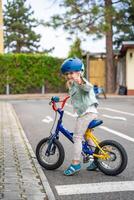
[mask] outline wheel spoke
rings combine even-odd
[[[46,155],[46,151],[47,149],[49,144],[47,143],[45,143],[41,146],[40,151],[39,153],[42,160],[44,162],[50,165],[52,165],[56,163],[59,158],[59,153],[58,148],[57,149],[55,145],[55,152],[51,152],[53,151],[53,148],[54,146],[51,147],[50,154],[49,156]]]

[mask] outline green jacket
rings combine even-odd
[[[69,93],[71,98],[71,102],[73,106],[74,109],[78,115],[80,115],[84,113],[90,106],[95,105],[95,106],[98,105],[98,102],[95,96],[94,90],[93,89],[93,85],[90,83],[84,78],[83,77],[84,84],[80,85],[75,82],[72,85],[69,89]]]

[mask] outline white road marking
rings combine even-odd
[[[46,118],[42,120],[42,122],[49,123],[55,120],[52,119],[54,118],[49,117],[51,116],[46,116]],[[78,114],[74,114],[70,112],[65,110],[64,113],[65,113],[70,116],[72,117],[76,117],[77,115]]]
[[[77,114],[75,112],[74,114],[70,112],[65,110],[64,112],[68,115],[73,117],[77,117]]]
[[[102,193],[114,192],[125,191],[134,191],[134,181],[122,181],[118,182],[105,182],[99,183],[81,184],[63,185],[59,185],[55,186],[55,187],[57,191],[58,195],[70,195],[81,194],[85,194]]]
[[[113,116],[103,114],[102,116],[110,119],[113,119],[118,120],[116,119],[126,121],[127,119],[123,117]]]
[[[105,126],[99,126],[99,128],[111,133],[112,133],[129,141],[134,142],[134,138],[133,138],[122,133],[109,128]],[[53,120],[50,116],[46,116],[46,118],[42,120],[43,122],[48,123],[52,122]],[[68,115],[74,117],[78,116],[77,115],[65,110],[64,112]],[[122,117],[114,117],[114,119],[118,119],[116,118],[120,119],[125,120],[127,119]],[[103,116],[111,117],[112,116],[104,115]]]
[[[51,116],[46,116],[46,118],[42,120],[42,122],[49,123],[53,121],[53,118],[49,117]]]
[[[101,109],[110,111],[123,114],[127,115],[134,116],[134,113],[126,112],[114,109],[113,109],[106,107],[100,107],[97,109]]]
[[[123,138],[132,142],[134,142],[134,138],[133,138],[122,133],[109,128],[104,126],[99,126],[99,128],[111,133],[112,133]]]

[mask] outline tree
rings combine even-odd
[[[82,58],[82,53],[81,44],[81,40],[77,37],[72,45],[71,44],[70,50],[68,54],[68,57],[77,57]]]
[[[107,92],[112,93],[115,91],[115,70],[113,62],[113,40],[118,47],[120,43],[121,45],[122,40],[126,39],[130,40],[134,38],[134,16],[133,12],[134,8],[134,0],[95,0],[97,1],[91,0],[56,0],[62,4],[59,5],[65,8],[63,13],[59,15],[59,14],[52,16],[51,20],[46,25],[56,28],[63,25],[64,30],[69,32],[71,35],[76,33],[81,32],[88,35],[94,35],[98,37],[96,38],[101,38],[102,36],[106,36],[106,59],[107,81]]]
[[[37,27],[38,23],[36,19],[33,16],[34,12],[32,10],[30,5],[28,6],[25,5],[26,1],[27,0],[7,0],[7,4],[5,5],[4,6],[4,32],[5,48],[6,48],[8,52],[13,52],[17,53],[24,52],[32,52],[37,51],[40,45],[39,44],[41,36],[40,34],[36,34],[34,30],[33,29]]]
[[[113,8],[112,7],[112,0],[101,0],[103,1],[85,0],[80,1],[78,0],[63,0],[61,5],[65,7],[66,8],[64,13],[60,15],[59,14],[52,16],[51,21],[46,24],[55,28],[59,26],[63,26],[64,30],[68,30],[70,34],[81,32],[88,35],[97,35],[98,38],[101,38],[102,36],[106,36],[106,46],[107,46],[106,51],[107,57],[106,55],[107,63],[106,61],[107,67],[107,71],[108,75],[107,82],[107,90],[109,93],[113,93],[115,89],[114,88],[115,73],[113,65],[113,54],[112,37],[113,39],[112,30],[112,19],[114,12]]]
[[[109,93],[113,93],[115,90],[115,68],[113,60],[113,29],[112,25],[113,15],[112,0],[105,0],[105,22],[108,27],[106,33],[106,54],[107,52],[106,61],[106,65],[107,75],[106,79],[107,85],[107,90]]]
[[[118,50],[123,41],[127,41],[134,40],[134,1],[132,0],[105,0],[105,19],[106,23],[109,27],[106,33],[106,47],[107,57],[106,61],[107,67],[107,90],[110,91],[114,91],[115,89],[115,67],[113,61],[113,49],[116,47]]]
[[[129,41],[134,40],[134,1],[132,0],[122,0],[122,1],[118,3],[118,6],[116,12],[116,17],[113,21],[113,26],[115,27],[114,32],[114,39],[113,37],[115,47],[118,48],[119,48],[123,40],[124,41]]]

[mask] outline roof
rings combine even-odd
[[[134,41],[124,41],[123,43],[122,41],[122,46],[120,52],[123,57],[125,55],[127,50],[130,49],[134,49]]]

